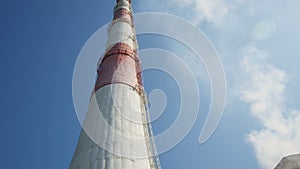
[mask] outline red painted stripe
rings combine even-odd
[[[132,50],[130,46],[126,44],[122,43],[118,43],[116,44],[112,47],[112,48],[107,51],[103,58],[102,62],[108,57],[115,54],[122,54],[127,55],[138,62],[139,62],[138,54],[137,54],[136,50]]]
[[[133,25],[133,20],[132,13],[129,11],[125,9],[121,8],[122,9],[117,10],[114,15],[114,18],[112,24],[114,24],[116,22],[122,21],[127,23],[131,25],[132,27]]]
[[[134,88],[139,91],[142,87],[143,86],[141,74],[141,64],[136,51],[132,50],[129,45],[121,43],[118,43],[106,53],[103,59],[97,72],[98,72],[98,76],[97,81],[95,87],[95,91],[96,91],[102,87],[109,84],[120,83],[126,84]]]

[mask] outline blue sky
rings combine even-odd
[[[299,29],[300,23],[298,18],[300,14],[298,7],[300,2],[295,0],[274,3],[274,1],[216,0],[207,1],[201,0],[172,0],[160,1],[133,1],[134,12],[157,11],[170,13],[183,17],[199,27],[210,39],[215,46],[223,62],[228,82],[228,95],[224,116],[217,130],[207,143],[202,145],[198,144],[198,138],[209,107],[209,89],[207,76],[201,67],[191,65],[193,71],[200,72],[201,112],[190,134],[178,145],[170,151],[160,156],[162,167],[178,169],[185,168],[218,168],[233,169],[237,168],[252,169],[260,169],[272,168],[281,156],[300,151],[299,143],[300,139],[300,109],[297,99],[300,92],[297,88],[300,84],[299,69],[299,52],[298,41],[300,37]],[[76,0],[44,1],[19,1],[14,0],[2,2],[0,9],[1,29],[0,33],[1,55],[1,115],[0,130],[2,134],[0,141],[0,156],[1,166],[8,169],[29,168],[62,169],[68,167],[77,143],[80,130],[80,125],[73,107],[72,96],[72,79],[73,69],[78,55],[86,40],[97,30],[112,19],[112,11],[115,1],[98,1],[94,0],[85,2]],[[157,88],[164,90],[168,99],[168,105],[164,116],[153,124],[155,134],[161,132],[171,124],[176,114],[176,106],[171,106],[179,102],[175,94],[167,86],[175,82],[165,75],[155,72],[145,72],[144,79],[147,91]],[[159,46],[154,42],[161,41],[158,37],[143,36],[139,37],[140,48],[159,47],[170,50],[175,50],[172,43]],[[166,84],[158,83],[157,79],[164,79]]]

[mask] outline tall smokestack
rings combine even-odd
[[[98,63],[98,75],[93,95],[95,99],[95,102],[91,99],[83,128],[81,132],[77,146],[70,165],[69,169],[156,169],[160,168],[159,160],[156,156],[154,143],[151,139],[151,125],[147,121],[148,114],[147,105],[141,74],[141,65],[137,51],[138,47],[136,37],[132,14],[131,0],[118,0],[114,10],[114,18],[109,27],[108,34],[108,39],[105,53]],[[108,125],[98,120],[100,116],[103,117]],[[97,108],[100,110],[98,113]]]

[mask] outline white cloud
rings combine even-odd
[[[270,64],[267,64],[264,60],[266,53],[254,48],[252,48],[247,51],[244,59],[241,65],[245,68],[247,75],[247,82],[241,87],[240,98],[251,105],[251,114],[262,124],[262,129],[258,130],[253,130],[245,137],[254,147],[257,160],[263,169],[270,169],[275,167],[282,157],[291,154],[300,153],[300,111],[289,110],[289,109],[285,104],[285,99],[286,86],[288,81],[288,77],[285,71],[281,70]],[[257,61],[257,59],[264,58],[261,60]],[[256,61],[252,60],[256,57]]]
[[[224,16],[228,13],[229,9],[228,5],[223,2],[225,1],[219,0],[167,0],[163,1],[163,2],[159,0],[151,0],[151,3],[147,4],[144,3],[144,2],[139,5],[140,8],[151,8],[155,9],[158,5],[162,9],[171,11],[172,13],[185,15],[187,17],[193,22],[196,24],[198,24],[205,20],[209,22],[217,23]]]
[[[177,4],[183,7],[187,7],[187,8],[192,10],[192,15],[195,17],[193,18],[196,23],[198,23],[204,20],[211,22],[217,23],[228,11],[229,9],[228,7],[223,1],[219,0],[209,0],[211,1],[203,0],[183,0],[185,1],[178,0],[174,0],[177,1]]]
[[[218,22],[223,16],[225,16],[229,10],[228,6],[226,4],[219,0],[208,1],[202,0],[198,0],[198,5],[197,3],[196,8],[203,12],[204,18],[205,16],[208,21]]]

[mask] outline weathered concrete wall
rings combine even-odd
[[[148,151],[146,139],[147,135],[144,131],[143,114],[143,107],[141,107],[140,98],[138,92],[128,85],[120,84],[112,84],[103,87],[96,92],[96,103],[92,98],[86,117],[84,127],[88,133],[88,134],[83,130],[80,136],[77,147],[70,166],[70,169],[151,169],[149,158],[135,158],[138,157],[148,157]],[[107,126],[101,121],[100,114],[108,124]],[[100,113],[96,110],[96,106],[99,106]],[[97,145],[102,145],[107,148],[105,149]]]
[[[294,155],[288,156],[283,158],[279,164],[274,168],[277,169],[300,169],[300,154],[296,155]]]

